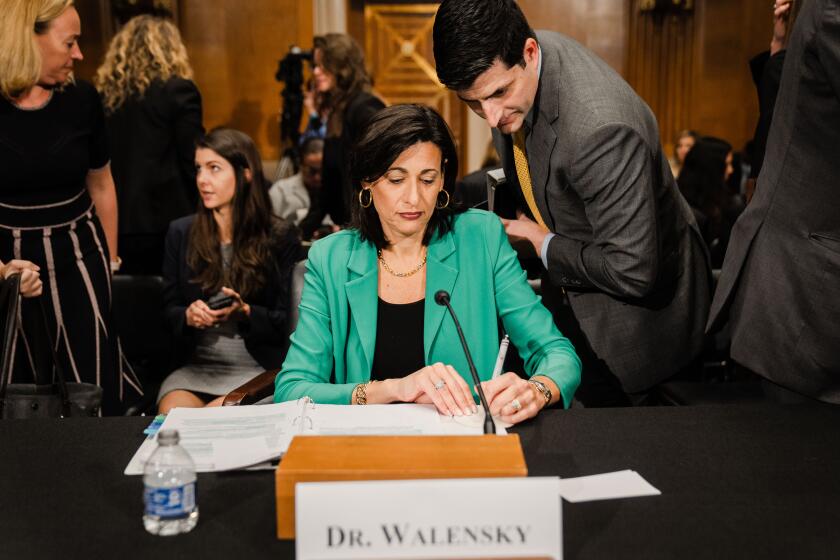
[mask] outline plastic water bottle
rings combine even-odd
[[[196,503],[196,476],[194,463],[188,453],[179,444],[179,435],[177,430],[162,430],[157,435],[158,447],[149,458],[144,469],[144,479],[145,489],[144,493],[145,511],[143,518],[145,529],[150,533],[163,536],[175,535],[189,532],[196,526],[198,519],[198,509]]]

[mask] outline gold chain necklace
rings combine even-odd
[[[383,257],[381,248],[377,251],[378,259],[382,265],[385,270],[392,275],[398,277],[402,278],[411,276],[415,274],[421,270],[425,265],[427,261],[427,252],[423,257],[422,261],[413,269],[407,272],[398,273],[392,270]]]

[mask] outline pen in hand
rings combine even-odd
[[[507,334],[505,334],[500,344],[499,350],[497,358],[491,379],[495,379],[499,377],[502,373],[503,368],[509,344],[509,338]]]

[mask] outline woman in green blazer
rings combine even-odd
[[[357,190],[353,227],[314,243],[310,252],[298,323],[285,361],[274,385],[276,403],[308,396],[318,403],[365,404],[400,402],[434,403],[440,413],[460,416],[477,412],[467,364],[452,318],[433,300],[437,290],[446,290],[461,322],[492,413],[513,424],[534,416],[545,406],[559,402],[568,407],[580,380],[580,362],[570,342],[556,329],[551,316],[529,286],[497,215],[477,210],[458,212],[449,204],[458,166],[456,150],[446,123],[434,110],[412,104],[385,108],[372,118],[351,156],[351,178]],[[529,381],[509,372],[491,380],[499,345],[498,318],[524,361]]]

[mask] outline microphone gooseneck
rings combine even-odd
[[[448,292],[444,290],[440,290],[435,293],[434,299],[437,304],[446,307],[452,318],[456,328],[462,347],[464,351],[473,380],[485,413],[484,428],[484,434],[495,434],[496,430],[484,392],[461,327],[456,315],[450,303],[450,296]]]

